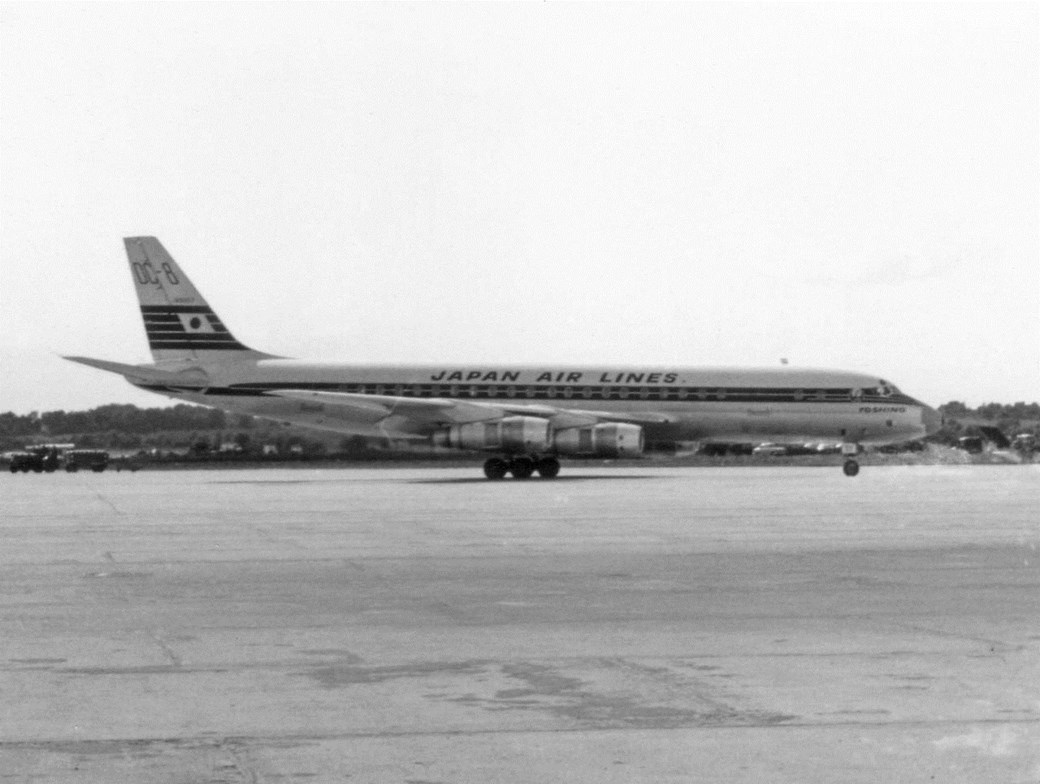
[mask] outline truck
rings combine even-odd
[[[75,449],[64,452],[64,465],[67,472],[76,472],[81,468],[90,470],[97,473],[103,472],[108,467],[110,459],[109,453],[103,450],[81,449]]]
[[[11,453],[9,468],[11,473],[27,473],[31,471],[35,473],[51,473],[55,471],[61,462],[62,451],[57,445],[43,445],[39,446],[27,446],[24,451]]]
[[[104,471],[109,466],[110,458],[108,451],[88,449],[75,449],[75,444],[43,444],[41,445],[28,445],[21,451],[8,453],[7,457],[9,461],[8,468],[11,473],[52,473],[62,466],[69,472],[75,472],[82,468],[98,472]]]

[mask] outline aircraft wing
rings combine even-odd
[[[416,423],[437,424],[452,424],[499,419],[503,412],[486,404],[437,398],[408,398],[392,396],[286,389],[267,391],[269,395],[342,409],[366,419],[388,417],[403,417]]]
[[[268,395],[333,407],[367,420],[393,417],[408,420],[412,426],[438,426],[495,420],[507,416],[528,416],[549,419],[557,430],[611,422],[638,424],[661,424],[671,422],[672,418],[656,412],[612,412],[572,409],[536,404],[501,404],[439,398],[411,398],[392,396],[287,389],[267,391]]]
[[[642,425],[653,424],[664,424],[674,421],[673,418],[659,412],[613,412],[555,407],[554,406],[513,404],[508,405],[492,404],[503,412],[511,415],[534,416],[551,419],[554,427],[559,430],[611,422]]]

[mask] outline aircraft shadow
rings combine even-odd
[[[598,475],[561,476],[551,479],[544,479],[535,477],[525,480],[517,480],[508,478],[492,481],[480,476],[457,478],[429,479],[421,479],[407,480],[407,484],[509,484],[518,483],[540,485],[553,485],[562,483],[609,480],[613,481],[624,480],[654,480],[668,477],[660,475],[624,475],[604,474]]]

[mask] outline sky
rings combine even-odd
[[[827,367],[875,373],[928,403],[1040,400],[1040,5],[988,3],[548,4],[8,3],[0,4],[0,411],[78,410],[109,403],[170,404],[111,375],[62,360],[67,353],[135,363],[150,360],[122,244],[123,236],[157,235],[239,340],[273,354],[364,363],[779,366]]]

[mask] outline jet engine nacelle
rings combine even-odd
[[[459,449],[499,451],[509,453],[538,454],[550,451],[552,440],[552,430],[548,420],[535,417],[515,416],[492,421],[457,424],[437,432],[433,436],[434,445]]]
[[[618,423],[608,423],[587,427],[570,428],[556,432],[554,438],[554,447],[557,453],[567,455],[576,455],[619,458],[637,456],[643,452],[644,444],[643,429],[637,425]]]

